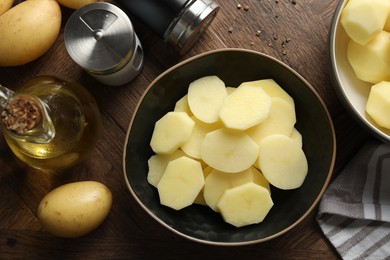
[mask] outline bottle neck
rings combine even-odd
[[[48,143],[55,137],[55,130],[49,114],[49,109],[44,102],[43,102],[38,98],[33,96],[20,94],[15,94],[10,90],[0,85],[0,105],[2,129],[8,133],[11,137],[21,141],[37,143]]]

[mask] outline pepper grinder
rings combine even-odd
[[[136,17],[164,40],[174,46],[177,51],[181,54],[185,53],[193,46],[215,17],[221,7],[211,0],[125,0],[117,0],[118,3],[125,8],[128,12]]]

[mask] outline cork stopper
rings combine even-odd
[[[39,123],[41,119],[40,111],[38,107],[35,103],[24,96],[15,96],[9,100],[1,114],[1,118],[3,122],[6,129],[18,134],[22,135],[35,128]]]

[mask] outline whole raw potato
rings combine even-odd
[[[43,198],[38,207],[37,215],[40,222],[44,229],[56,236],[70,238],[83,236],[95,229],[105,220],[110,211],[112,203],[112,192],[104,185],[95,181],[82,181],[63,185],[51,191]]]
[[[12,7],[14,0],[1,0],[0,3],[0,15],[1,15],[7,11]]]
[[[48,51],[58,37],[61,24],[61,10],[59,4],[54,0],[29,0],[19,4],[9,10],[0,17],[0,66],[18,66],[33,61]]]
[[[90,3],[98,2],[101,0],[57,0],[57,2],[66,7],[73,9],[77,9],[81,7]]]

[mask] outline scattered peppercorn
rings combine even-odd
[[[297,4],[297,1],[296,0],[292,0],[292,4],[295,5]]]
[[[244,5],[243,10],[245,11],[249,11],[250,8],[249,5]]]

